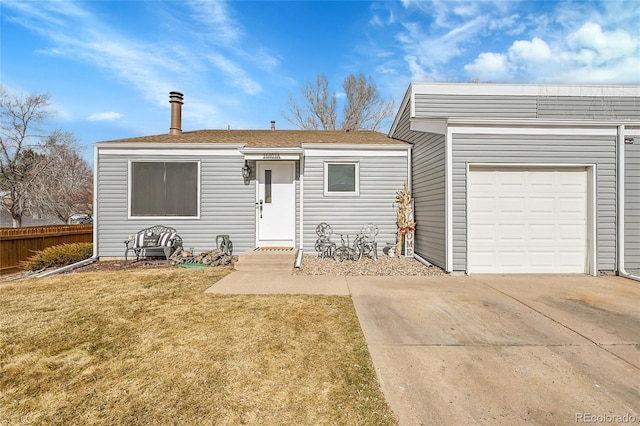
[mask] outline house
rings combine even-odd
[[[412,184],[416,218],[415,251],[418,256],[451,272],[474,273],[584,273],[619,272],[640,268],[640,86],[505,85],[493,84],[410,84],[389,134],[392,139],[412,143]]]
[[[352,239],[369,221],[379,226],[379,248],[396,241],[396,216],[395,195],[409,177],[410,144],[373,131],[300,131],[276,130],[274,121],[269,130],[213,130],[181,131],[183,94],[170,92],[171,114],[170,131],[166,134],[100,142],[95,145],[95,206],[94,255],[103,259],[124,257],[124,239],[142,229],[159,224],[177,229],[186,247],[202,252],[215,248],[217,235],[229,235],[236,254],[255,247],[274,246],[300,247],[315,254],[316,228],[321,222],[329,222],[336,234],[347,234]]]

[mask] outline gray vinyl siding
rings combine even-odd
[[[453,270],[466,271],[466,241],[467,237],[466,220],[466,163],[519,164],[596,164],[596,202],[597,270],[615,271],[616,197],[615,166],[615,137],[597,136],[502,135],[485,135],[453,134],[452,187],[453,205]]]
[[[607,120],[618,121],[637,120],[640,115],[640,99],[633,97],[573,96],[539,96],[537,100],[538,104],[538,118],[552,120]]]
[[[413,182],[414,212],[416,222],[415,243],[415,252],[428,261],[442,268],[446,268],[446,212],[445,139],[444,135],[425,134],[413,145],[412,156]]]
[[[352,244],[354,235],[358,234],[365,223],[372,222],[378,226],[379,232],[377,239],[379,253],[387,244],[396,244],[396,217],[397,211],[394,203],[397,191],[402,189],[408,173],[407,157],[365,156],[357,157],[348,156],[342,157],[306,157],[304,169],[304,250],[308,253],[315,253],[314,247],[317,237],[315,229],[319,223],[326,222],[332,226],[335,234],[349,234]],[[324,161],[359,161],[359,196],[324,196]],[[340,244],[340,235],[333,235],[332,241]]]
[[[635,135],[635,144],[625,144],[625,242],[624,246],[625,252],[625,268],[628,270],[640,270],[640,135]]]
[[[414,248],[415,253],[432,263],[442,268],[446,268],[446,194],[445,155],[446,149],[445,136],[415,131],[410,130],[410,103],[406,104],[394,133],[394,138],[408,142],[412,144],[412,195],[414,199],[414,214],[416,225]]]
[[[463,95],[441,94],[415,94],[415,117],[422,117],[492,119],[532,119],[555,120],[611,120],[620,121],[637,120],[640,113],[640,100],[635,97],[569,96],[496,95]]]
[[[516,96],[510,95],[496,96],[433,94],[415,94],[415,117],[439,117],[444,118],[455,117],[486,118],[484,119],[504,118],[536,118],[536,98],[531,96]]]
[[[222,234],[228,234],[234,246],[234,254],[255,246],[255,175],[246,186],[240,172],[244,162],[243,157],[238,155],[220,156],[178,156],[144,155],[128,156],[108,154],[108,150],[100,150],[97,167],[98,179],[98,256],[103,257],[122,257],[124,253],[124,241],[129,235],[150,226],[159,224],[174,227],[183,239],[185,247],[203,251],[215,248],[216,236]],[[144,218],[128,219],[127,205],[128,195],[128,159],[143,161],[200,161],[201,182],[200,219],[164,219]],[[255,162],[250,162],[251,167],[255,172]]]
[[[407,142],[412,142],[416,137],[420,137],[420,133],[410,129],[411,108],[411,104],[407,102],[404,109],[400,113],[399,111],[400,116],[397,122],[397,126],[394,130],[392,137],[395,139],[400,140]]]

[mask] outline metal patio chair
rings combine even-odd
[[[377,261],[377,246],[376,237],[379,231],[377,226],[372,223],[368,223],[363,226],[360,234],[358,239],[359,253],[359,260],[364,256],[368,256]]]
[[[331,236],[333,233],[332,227],[325,222],[321,222],[316,228],[316,234],[319,235],[315,245],[315,249],[321,259],[328,257],[333,258],[336,248],[336,244],[331,241]]]

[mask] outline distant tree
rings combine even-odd
[[[315,82],[309,82],[302,90],[302,96],[304,103],[300,104],[291,94],[287,102],[290,115],[285,115],[286,120],[299,127],[306,130],[336,130],[336,97],[334,93],[330,93],[329,85],[326,74],[322,73],[317,75]]]
[[[47,155],[51,157],[47,161],[48,165],[46,169],[34,179],[31,196],[31,202],[29,208],[30,212],[42,215],[52,215],[66,223],[71,215],[75,213],[88,213],[92,212],[93,190],[93,173],[88,163],[77,151],[77,141],[73,134],[66,132],[56,131],[48,137],[47,142]]]
[[[346,102],[343,112],[343,121],[338,124],[336,109],[336,95],[330,91],[328,80],[325,73],[317,74],[316,80],[308,83],[302,90],[302,104],[290,94],[287,105],[288,113],[284,115],[285,119],[300,128],[307,130],[335,130],[339,128],[343,130],[378,130],[385,119],[393,115],[395,106],[393,101],[385,101],[381,97],[374,82],[362,74],[356,76],[351,74],[344,79],[342,87],[346,96]]]
[[[393,116],[395,107],[394,102],[382,100],[376,86],[370,78],[366,79],[362,73],[357,76],[351,75],[346,77],[343,83],[343,88],[347,98],[347,102],[344,109],[344,119],[342,125],[342,130],[357,130],[361,129],[378,130],[385,119]]]
[[[55,214],[42,205],[44,194],[49,193],[53,194],[61,183],[58,179],[61,172],[59,168],[64,168],[60,161],[60,154],[75,150],[74,139],[70,134],[59,131],[47,132],[44,128],[44,123],[53,114],[50,110],[50,96],[45,94],[11,95],[0,85],[0,208],[5,210],[11,215],[14,227],[21,227],[23,215],[30,213]]]

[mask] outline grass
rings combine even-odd
[[[374,425],[397,424],[379,388],[363,336],[350,298],[334,296],[227,296],[203,294],[204,290],[226,274],[229,270],[172,268],[158,270],[69,274],[0,284],[0,424],[76,425],[83,424],[136,425],[315,424],[353,424]]]

